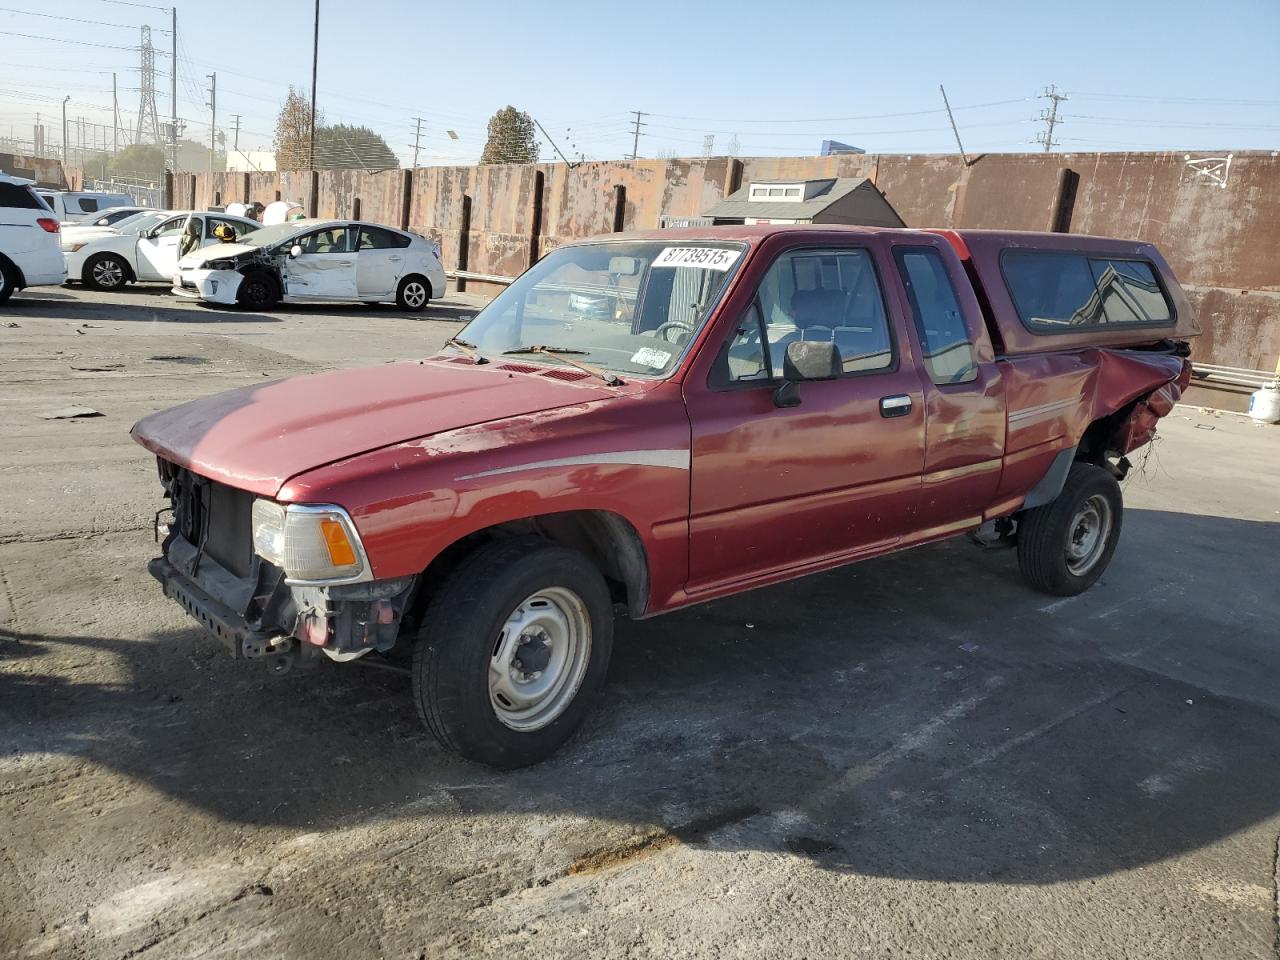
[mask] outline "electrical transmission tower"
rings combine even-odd
[[[640,111],[631,111],[635,117],[633,124],[633,151],[626,159],[634,161],[638,159],[638,143],[642,127],[647,126],[647,124],[641,122],[641,118],[647,113]]]
[[[149,129],[154,143],[162,143],[155,96],[155,53],[151,38],[151,28],[145,25],[141,29],[141,98],[137,121],[135,143],[142,143],[144,132]],[[176,62],[172,67],[176,71],[177,67]]]
[[[1051,100],[1051,107],[1041,111],[1037,120],[1046,123],[1046,130],[1037,136],[1036,142],[1042,144],[1045,152],[1049,152],[1059,143],[1054,138],[1055,127],[1062,122],[1057,116],[1059,104],[1067,100],[1067,96],[1058,92],[1055,85],[1049,85],[1039,97]]]

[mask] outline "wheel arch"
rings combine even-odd
[[[112,250],[95,252],[85,259],[81,272],[80,281],[86,284],[90,283],[86,278],[94,261],[103,257],[111,257],[119,261],[124,268],[125,282],[137,282],[136,273],[133,265],[125,255]]]
[[[609,587],[613,602],[624,604],[630,617],[643,617],[648,606],[650,577],[647,551],[637,530],[625,517],[607,510],[583,509],[542,514],[501,522],[472,532],[452,542],[436,555],[421,574],[412,606],[414,628],[440,584],[475,548],[499,538],[532,536],[582,552],[597,566]]]

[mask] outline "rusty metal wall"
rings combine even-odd
[[[466,242],[468,271],[512,277],[527,267],[533,250],[544,253],[567,241],[612,231],[622,197],[621,224],[625,230],[656,228],[661,216],[695,216],[739,186],[754,180],[869,176],[910,226],[1044,230],[1052,228],[1064,168],[1080,177],[1069,224],[1072,232],[1141,238],[1158,244],[1198,305],[1205,332],[1194,352],[1204,362],[1261,369],[1273,368],[1280,353],[1280,195],[1280,158],[1266,152],[1235,154],[1223,187],[1175,153],[983,155],[967,166],[953,155],[753,158],[699,158],[511,166],[447,167],[368,174],[358,171],[328,171],[317,174],[315,204],[318,216],[350,216],[358,197],[362,219],[401,225],[407,208],[408,229],[441,240],[446,266],[458,264],[462,242]],[[194,188],[197,206],[209,205],[219,193],[223,201],[291,199],[313,208],[311,173],[249,173],[249,196],[245,195],[243,174],[215,174],[210,187],[204,175],[175,177],[175,203],[186,205]],[[463,197],[471,200],[471,221],[464,238],[462,224]],[[473,281],[469,290],[497,290]]]

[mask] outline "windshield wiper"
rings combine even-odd
[[[533,354],[540,354],[549,356],[576,367],[601,378],[607,385],[618,385],[622,382],[618,377],[601,367],[574,359],[566,354],[585,354],[589,351],[570,348],[553,348],[542,345],[534,345],[503,351],[504,355]]]
[[[445,341],[445,346],[455,346],[470,357],[474,361],[476,365],[486,364],[490,361],[479,354],[474,344],[454,336]]]

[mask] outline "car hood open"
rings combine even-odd
[[[202,476],[264,496],[275,496],[287,480],[309,470],[379,448],[449,430],[613,396],[617,392],[594,379],[568,382],[535,374],[512,375],[495,362],[480,366],[448,359],[436,358],[303,376],[255,385],[192,401],[145,417],[133,427],[132,436],[145,448]]]

